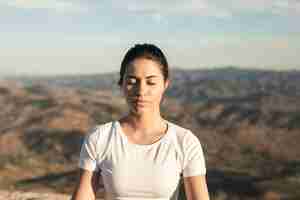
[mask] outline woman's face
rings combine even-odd
[[[136,114],[141,114],[144,112],[155,112],[160,110],[160,104],[164,91],[168,88],[169,80],[164,81],[164,78],[162,72],[158,63],[149,59],[143,58],[138,58],[129,64],[124,75],[122,86],[123,93],[129,106],[130,111]]]

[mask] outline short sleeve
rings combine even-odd
[[[90,129],[84,138],[84,140],[81,146],[80,155],[78,164],[79,168],[85,169],[90,171],[94,171],[99,170],[98,166],[97,165],[98,156],[97,155],[97,148],[96,150],[99,134],[96,127],[92,127],[94,128]]]
[[[204,155],[202,147],[200,142],[198,138],[190,131],[188,131],[183,140],[184,154],[183,173],[183,177],[195,176],[200,175],[205,175],[206,173],[206,168]]]

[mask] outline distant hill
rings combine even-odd
[[[247,98],[252,95],[273,95],[296,96],[300,96],[300,70],[284,71],[261,70],[249,69],[241,69],[233,67],[228,67],[226,68],[206,69],[192,70],[172,69],[170,73],[172,82],[167,92],[167,96],[175,98],[180,102],[191,103],[199,101],[215,99],[238,98]],[[27,86],[34,84],[45,83],[48,85],[55,87],[65,87],[82,88],[98,90],[110,90],[114,95],[119,95],[120,93],[117,83],[119,78],[119,73],[107,73],[105,74],[60,76],[26,77],[8,78],[6,79],[16,80]]]

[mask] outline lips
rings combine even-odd
[[[137,99],[132,99],[131,102],[135,104],[142,105],[148,104],[149,102],[149,101]]]

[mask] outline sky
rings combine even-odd
[[[178,0],[58,0],[0,0],[0,75],[17,75],[88,74],[110,72],[117,72],[123,57],[128,49],[138,43],[152,43],[160,47],[166,55],[170,66],[187,69],[213,68],[227,66],[235,66],[243,68],[275,69],[277,70],[300,69],[300,0]]]

